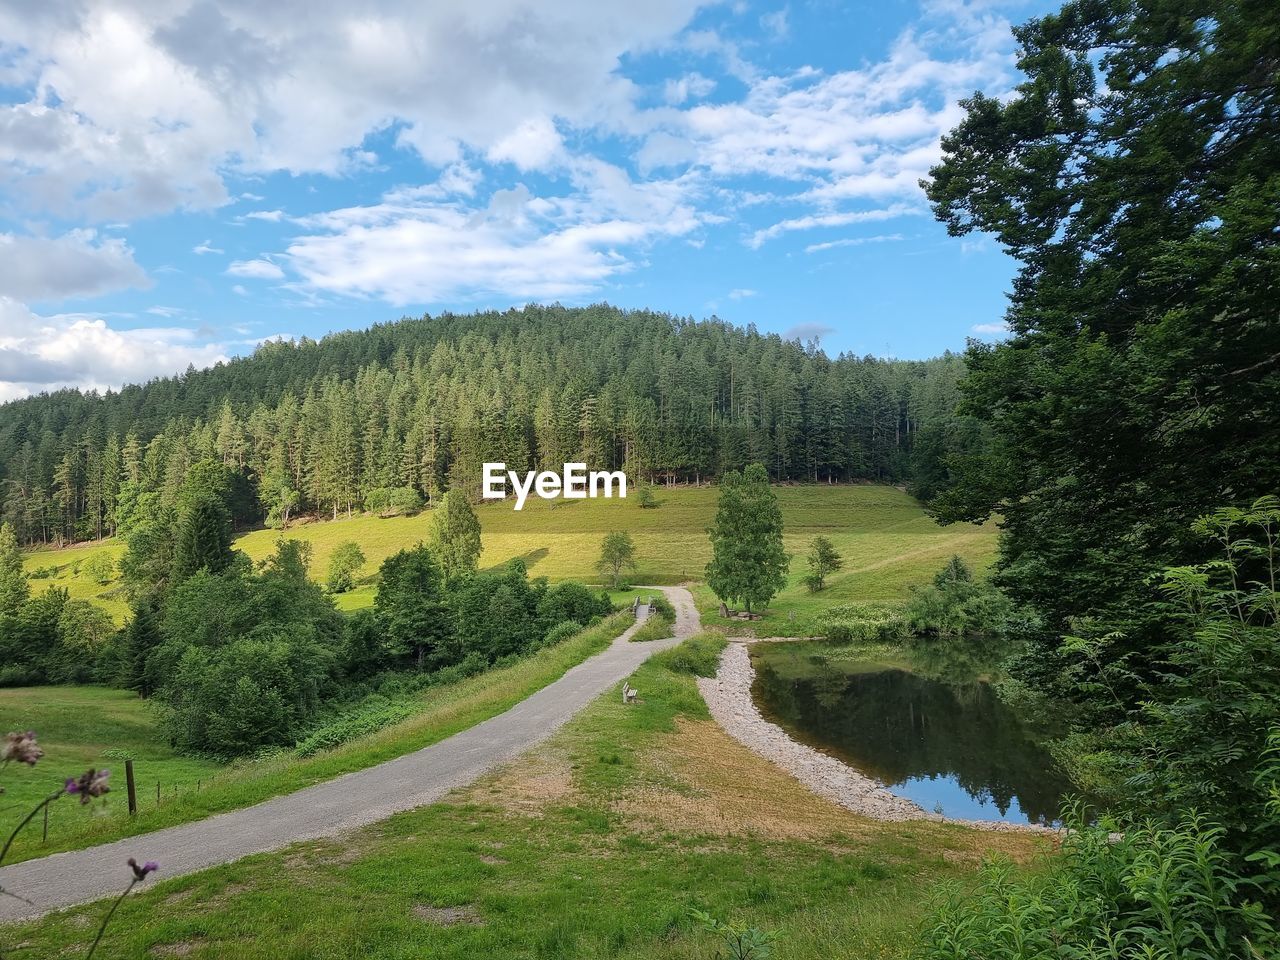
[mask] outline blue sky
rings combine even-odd
[[[85,4],[54,1],[34,9],[0,8],[0,401],[58,385],[107,388],[250,351],[262,338],[322,334],[410,315],[546,302],[615,304],[722,318],[791,336],[819,336],[826,350],[919,358],[963,347],[966,336],[997,337],[1013,264],[988,237],[949,238],[930,215],[917,182],[939,155],[939,137],[958,120],[958,99],[976,89],[1005,96],[1017,81],[1010,26],[1049,7],[1019,2],[736,3],[479,0],[465,4],[393,3],[103,0]]]

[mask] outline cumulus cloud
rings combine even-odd
[[[293,240],[281,258],[299,278],[292,285],[303,290],[383,299],[393,304],[426,303],[499,295],[505,298],[557,298],[585,293],[634,268],[634,254],[659,238],[688,235],[704,222],[690,202],[690,185],[677,181],[635,183],[624,171],[600,160],[579,161],[570,174],[575,190],[563,196],[535,196],[525,185],[493,192],[482,207],[461,194],[445,195],[437,188],[391,191],[379,204],[339,209],[302,220],[312,231]]]
[[[282,279],[284,274],[280,267],[268,260],[262,259],[254,259],[252,260],[233,261],[227,268],[226,273],[231,276],[252,279]]]
[[[85,314],[38,315],[11,297],[0,296],[0,402],[63,386],[103,390],[182,371],[192,364],[200,368],[227,359],[223,347],[215,343],[201,343],[193,331],[181,328],[147,327],[127,330],[114,328],[103,318]]]
[[[366,135],[397,126],[399,144],[434,164],[454,162],[466,148],[534,170],[554,160],[558,145],[555,121],[616,131],[632,123],[635,88],[617,69],[622,54],[671,43],[699,7],[699,0],[660,0],[633,7],[580,2],[546,3],[510,0],[481,4],[363,4],[358,11],[340,0],[285,0],[272,4],[220,4],[207,0],[111,0],[90,5],[58,0],[40,5],[0,6],[0,31],[7,49],[24,52],[9,71],[27,99],[0,105],[0,183],[22,184],[21,201],[34,211],[109,220],[228,203],[223,174],[277,171],[339,173],[372,159],[363,148]]]
[[[110,237],[100,238],[91,230],[81,229],[53,238],[0,234],[0,294],[24,301],[45,301],[89,297],[129,287],[144,288],[150,285],[149,279],[134,259],[132,251],[124,240]]]
[[[1002,322],[976,324],[971,327],[971,332],[983,336],[1002,336],[1010,333],[1010,328],[1006,322]]]

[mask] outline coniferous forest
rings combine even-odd
[[[505,461],[511,469],[555,468],[575,459],[658,483],[702,482],[758,461],[775,481],[911,483],[926,498],[945,475],[944,452],[972,449],[984,434],[974,419],[954,415],[964,363],[956,354],[921,362],[826,356],[819,348],[714,320],[703,321],[600,305],[581,309],[533,306],[507,312],[426,317],[310,340],[265,343],[250,357],[98,396],[67,390],[6,404],[0,417],[0,469],[4,517],[24,544],[63,543],[128,532],[140,510],[153,513],[156,499],[171,505],[194,464],[213,458],[232,470],[231,509],[238,524],[277,523],[304,512],[332,516],[400,500],[432,500],[451,487],[478,488],[483,461]]]

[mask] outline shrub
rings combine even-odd
[[[85,563],[84,571],[97,585],[104,586],[111,582],[116,572],[116,565],[110,556],[104,553],[97,553]]]
[[[330,593],[340,593],[350,591],[355,586],[355,575],[366,562],[365,556],[357,543],[348,541],[340,544],[335,548],[331,556],[326,583],[326,587]]]
[[[919,954],[922,960],[954,960],[958,958],[1003,957],[1012,960],[1057,960],[1064,957],[1133,960],[1161,957],[1171,960],[1254,960],[1275,955],[1280,941],[1266,912],[1252,899],[1256,888],[1235,872],[1221,846],[1222,828],[1192,815],[1167,828],[1148,822],[1133,824],[1118,838],[1110,832],[1115,824],[1089,825],[1078,809],[1068,818],[1073,830],[1064,837],[1062,852],[1043,873],[1016,874],[1008,863],[992,862],[985,865],[977,891],[971,894],[954,890],[927,925]]]
[[[673,672],[703,677],[714,677],[717,671],[721,654],[727,642],[723,634],[715,632],[706,632],[691,637],[672,649],[660,652],[652,658],[652,662]]]
[[[998,589],[989,583],[976,581],[962,558],[955,555],[935,577],[932,585],[914,589],[902,614],[907,628],[914,636],[944,638],[985,634],[999,636],[1007,632],[1016,617],[1013,605]]]
[[[543,638],[542,646],[551,646],[562,642],[579,633],[584,627],[579,623],[571,620],[562,622],[551,628]]]
[[[376,488],[368,492],[365,497],[365,508],[368,512],[377,513],[384,518],[416,512],[422,508],[423,500],[417,490],[411,487],[392,487],[390,488]]]
[[[904,631],[904,626],[901,616],[892,609],[871,605],[843,605],[828,608],[816,621],[817,632],[826,637],[829,642],[837,644],[873,643],[892,643],[901,639]]]
[[[362,736],[373,733],[409,717],[414,711],[413,704],[402,700],[393,700],[378,693],[369,696],[356,706],[343,712],[315,728],[295,745],[294,751],[297,756],[305,758],[324,750],[329,750]]]

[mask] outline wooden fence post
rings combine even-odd
[[[133,759],[126,759],[125,764],[126,779],[128,802],[128,811],[130,816],[136,815],[137,811],[137,801],[133,762]]]

